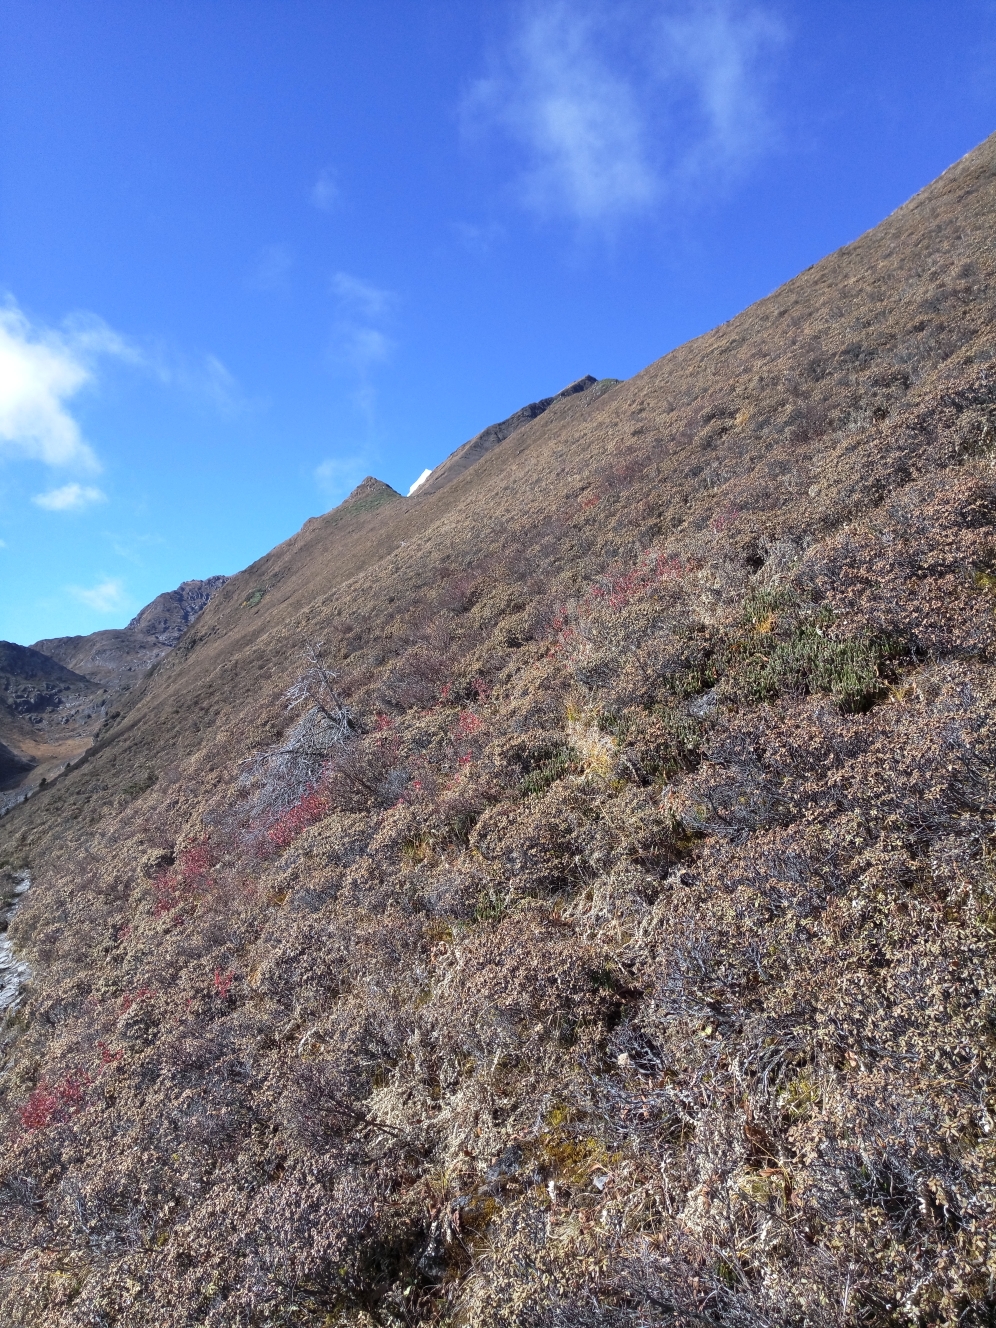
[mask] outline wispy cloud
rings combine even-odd
[[[335,172],[330,168],[323,168],[319,173],[317,179],[310,192],[311,203],[320,211],[331,212],[335,210],[339,204],[342,196]]]
[[[765,107],[764,81],[771,54],[784,38],[781,27],[765,9],[735,0],[690,0],[686,3],[630,0],[609,6],[598,0],[548,0],[519,10],[514,33],[492,62],[490,74],[473,85],[464,103],[464,126],[471,137],[498,133],[517,149],[516,184],[520,202],[543,216],[565,215],[587,224],[605,224],[628,214],[645,213],[688,186],[714,186],[748,165],[771,141],[772,125]]]
[[[140,357],[132,345],[100,320],[90,315],[75,315],[57,329],[32,322],[10,297],[0,309],[0,453],[17,454],[54,467],[71,467],[92,473],[101,469],[95,453],[69,409],[69,403],[85,388],[95,384],[97,363],[103,356],[135,361]]]
[[[106,578],[93,587],[86,588],[73,585],[68,587],[69,592],[78,600],[95,611],[104,614],[117,613],[128,607],[128,598],[125,592],[123,581],[119,578]]]
[[[363,477],[368,468],[368,463],[362,455],[330,458],[321,462],[314,471],[314,476],[320,490],[331,500],[338,501],[347,496]]]
[[[334,324],[330,353],[333,363],[348,372],[355,379],[354,402],[369,421],[373,413],[375,397],[372,379],[373,370],[388,361],[397,345],[387,330],[391,322],[397,305],[397,294],[341,270],[333,275],[331,286],[336,302],[337,316]]]
[[[227,415],[238,414],[249,406],[249,402],[236,378],[216,355],[208,353],[196,365],[191,375],[191,382],[194,390],[199,391],[220,414]]]
[[[788,36],[774,15],[764,9],[718,0],[675,14],[662,22],[658,48],[658,72],[672,96],[673,130],[680,135],[680,146],[674,153],[676,171],[695,180],[742,171],[771,145],[777,131],[765,97],[772,57]]]
[[[80,511],[90,506],[107,501],[106,495],[98,488],[91,486],[84,486],[77,483],[71,483],[35,496],[32,500],[36,505],[50,511]]]
[[[138,566],[144,566],[143,553],[151,547],[162,546],[166,541],[162,535],[145,531],[141,533],[125,533],[105,532],[105,537],[116,555]]]
[[[247,396],[238,380],[217,355],[209,352],[195,355],[160,344],[149,348],[142,359],[143,367],[153,374],[164,387],[173,389],[226,417],[238,415],[251,408],[255,403]]]
[[[290,275],[294,265],[294,256],[287,244],[275,243],[264,246],[257,256],[249,278],[249,285],[256,290],[279,294],[287,292],[290,288]]]
[[[337,357],[360,374],[366,374],[376,366],[388,360],[394,348],[395,342],[382,331],[373,327],[341,324],[337,327],[335,350]]]
[[[393,309],[397,298],[394,292],[381,288],[345,272],[339,271],[334,274],[332,280],[332,288],[338,300],[340,308],[343,312],[367,319],[382,318]]]
[[[459,221],[452,223],[452,229],[461,246],[468,252],[477,256],[484,256],[505,238],[505,228],[496,222],[477,224]]]

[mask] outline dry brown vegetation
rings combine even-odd
[[[11,931],[36,976],[1,1035],[0,1317],[6,1325],[181,1327],[286,1325],[651,1326],[979,1325],[996,1323],[995,958],[996,383],[993,379],[995,141],[988,142],[881,226],[732,321],[619,386],[558,402],[438,493],[344,508],[319,519],[226,586],[84,763],[2,822],[5,865],[34,875]]]

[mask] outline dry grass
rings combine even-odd
[[[5,862],[35,875],[14,929],[37,977],[3,1032],[0,1315],[10,1325],[523,1325],[812,1325],[991,1324],[996,1313],[993,1168],[994,884],[996,487],[992,245],[995,143],[988,143],[879,228],[726,325],[604,394],[559,402],[438,493],[322,517],[226,586],[84,765],[3,821]]]

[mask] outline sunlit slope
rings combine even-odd
[[[34,972],[22,1006],[0,1033],[0,1322],[124,1328],[421,1325],[476,1328],[638,1328],[654,1321],[750,1328],[989,1324],[996,1309],[993,808],[996,804],[996,410],[994,355],[996,140],[989,140],[880,226],[732,320],[615,387],[561,399],[436,491],[404,498],[373,480],[229,582],[103,732],[86,762],[0,821],[0,866],[32,874],[9,935]]]
[[[661,534],[702,527],[716,511],[749,511],[752,531],[729,530],[744,545],[782,535],[807,539],[880,500],[889,490],[949,458],[937,455],[920,414],[936,412],[940,396],[959,390],[968,396],[940,409],[963,414],[969,435],[987,388],[992,342],[996,259],[990,237],[996,202],[996,145],[991,139],[883,223],[724,325],[673,352],[598,400],[568,399],[527,425],[436,495],[406,499],[354,515],[335,510],[317,519],[224,586],[177,653],[161,667],[128,723],[150,716],[148,760],[181,736],[186,715],[251,705],[263,681],[290,676],[301,643],[333,627],[346,584],[376,631],[393,616],[392,605],[433,584],[442,558],[454,565],[501,557],[511,542],[521,553],[559,522],[566,522],[563,549],[540,554],[545,567],[584,554],[618,556]],[[608,489],[601,506],[577,509],[580,501]],[[244,605],[261,588],[266,593],[254,607]],[[166,725],[161,716],[174,706],[177,717]]]

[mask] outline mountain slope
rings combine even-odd
[[[435,468],[418,486],[422,496],[437,491],[462,473],[517,430],[543,414],[554,402],[584,391],[589,391],[597,385],[597,380],[589,375],[576,381],[555,395],[527,405],[503,421],[489,426],[453,452],[441,465]]]
[[[994,336],[996,140],[989,140],[880,226],[727,323],[618,386],[559,399],[437,490],[341,505],[230,580],[100,735],[87,760],[0,823],[5,865],[33,876],[9,931],[35,978],[3,1033],[0,1306],[10,1324],[692,1325],[987,1324],[995,1313],[992,878],[996,533]]]
[[[78,756],[87,743],[82,733],[99,707],[101,688],[38,650],[0,641],[0,738],[4,745],[0,757],[0,790],[18,786],[40,763],[44,774],[50,774],[62,764]]]

